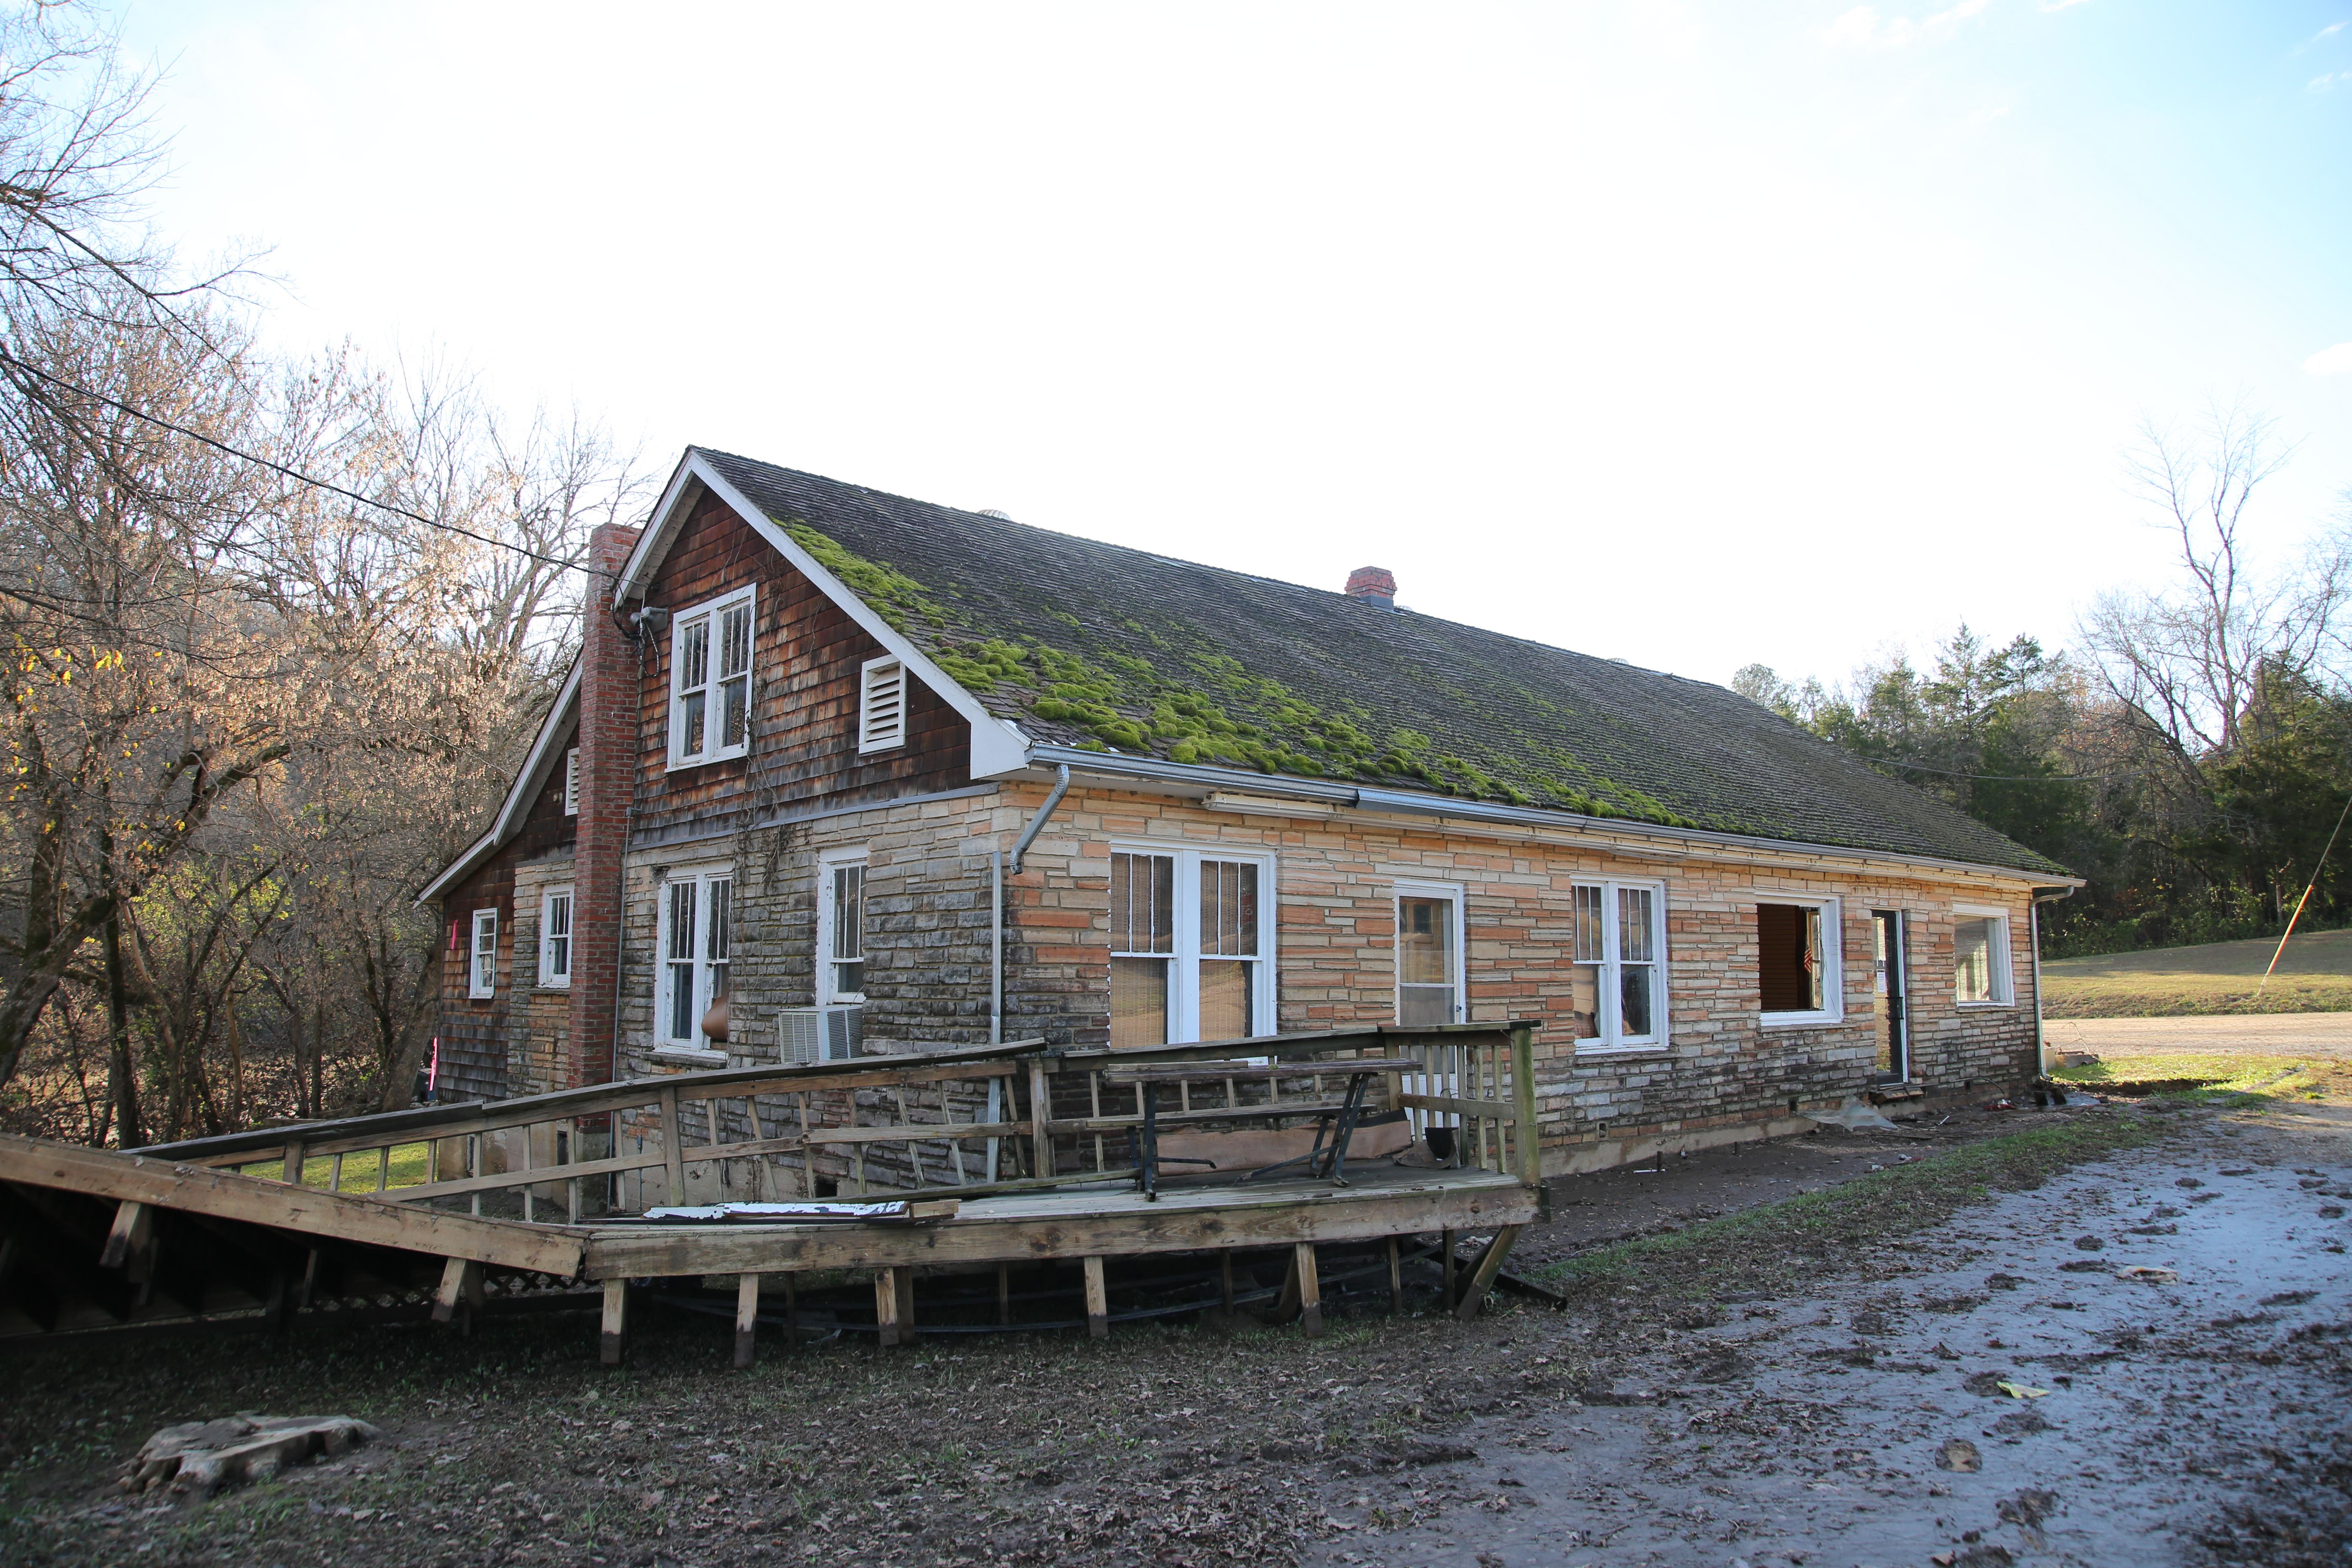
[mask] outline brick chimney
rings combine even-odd
[[[1347,595],[1363,600],[1385,609],[1394,609],[1395,580],[1390,572],[1381,567],[1368,566],[1358,568],[1350,574],[1345,590]]]
[[[628,815],[635,787],[641,728],[638,648],[616,623],[610,605],[614,582],[639,537],[635,528],[606,523],[590,536],[579,707],[579,756],[569,1023],[555,1088],[579,1087],[613,1080],[617,1058],[616,994],[623,922],[622,877]]]

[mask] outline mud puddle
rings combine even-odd
[[[2252,1130],[2095,1165],[1969,1212],[1960,1223],[1910,1243],[1916,1265],[1896,1279],[1829,1283],[1818,1297],[1718,1302],[1668,1342],[1614,1360],[1615,1375],[1575,1403],[1518,1419],[1484,1418],[1460,1434],[1463,1460],[1350,1478],[1329,1493],[1342,1538],[1317,1547],[1310,1563],[1501,1568],[1540,1563],[1788,1564],[2343,1563],[2352,1455],[2352,1231],[2340,1193],[2352,1170],[2311,1160],[2315,1142]],[[1561,1325],[1565,1348],[1606,1338],[1571,1321]]]

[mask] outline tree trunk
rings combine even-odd
[[[105,971],[109,1005],[110,1039],[110,1085],[118,1147],[128,1149],[143,1144],[129,1027],[121,952],[120,912],[109,914],[103,931]]]

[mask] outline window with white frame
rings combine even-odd
[[[1274,875],[1272,859],[1218,851],[1138,849],[1113,852],[1110,885],[1110,1044],[1117,1047],[1248,1037],[1273,1033],[1275,1014],[1265,900]]]
[[[482,909],[473,911],[469,979],[469,998],[481,999],[492,997],[496,990],[499,917],[496,909]]]
[[[1411,1026],[1451,1024],[1466,1018],[1462,919],[1463,892],[1457,886],[1400,881],[1395,888],[1397,928],[1397,1022]]]
[[[563,776],[562,809],[564,816],[577,816],[579,808],[579,748],[573,747],[565,752]]]
[[[749,713],[754,602],[751,589],[676,615],[671,626],[671,708],[668,747],[670,766],[688,765],[745,755],[749,747]]]
[[[1790,899],[1758,903],[1759,985],[1763,1021],[1767,1026],[1832,1023],[1843,1020],[1840,905],[1837,900]]]
[[[711,1005],[728,996],[729,959],[731,942],[731,868],[674,872],[662,887],[658,942],[661,956],[656,1037],[662,1046],[688,1049],[718,1049],[701,1027]]]
[[[1955,984],[1957,1002],[1965,1005],[2007,1005],[2013,999],[2011,980],[2009,916],[2002,910],[1955,906]]]
[[[568,987],[571,971],[572,942],[572,889],[566,887],[547,889],[542,895],[540,943],[540,986],[551,988]]]
[[[896,748],[906,742],[907,681],[904,663],[894,657],[866,661],[861,668],[858,751],[863,753]]]
[[[1589,1051],[1664,1045],[1667,1031],[1664,916],[1664,890],[1661,884],[1606,881],[1571,886],[1572,957],[1580,971],[1577,986],[1579,1010],[1591,1016],[1594,1034],[1578,1042],[1577,1049]]]
[[[863,1003],[864,999],[866,854],[863,849],[827,855],[820,859],[818,886],[817,998],[820,1005]]]

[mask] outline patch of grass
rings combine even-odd
[[[428,1180],[429,1146],[424,1142],[393,1146],[387,1188],[419,1184]],[[380,1152],[370,1149],[343,1155],[340,1189],[350,1193],[376,1191]],[[326,1188],[334,1175],[334,1156],[311,1156],[303,1160],[302,1185]],[[239,1173],[271,1181],[283,1180],[283,1161],[272,1161],[239,1167]]]
[[[2165,1093],[2168,1100],[2229,1109],[2254,1109],[2272,1101],[2334,1101],[2352,1103],[2352,1068],[2338,1062],[2273,1055],[2184,1053],[2177,1055],[2117,1055],[2089,1065],[2054,1069],[2053,1078],[2086,1086],[2182,1085]]]
[[[2272,940],[2222,942],[2047,962],[2042,965],[2043,1009],[2050,1017],[2132,1017],[2352,1011],[2352,931],[2299,934],[2288,945],[2266,987],[2261,982],[2277,947]]]
[[[2029,1190],[2071,1166],[2159,1140],[2168,1130],[2162,1118],[2111,1111],[2059,1117],[2021,1131],[1938,1152],[1911,1164],[1891,1167],[1835,1186],[1703,1223],[1673,1234],[1628,1241],[1561,1261],[1536,1276],[1578,1297],[1603,1297],[1633,1288],[1650,1297],[1696,1298],[1740,1291],[1781,1289],[1828,1271],[1844,1272],[1860,1254],[1892,1239],[1929,1228],[1997,1190]]]

